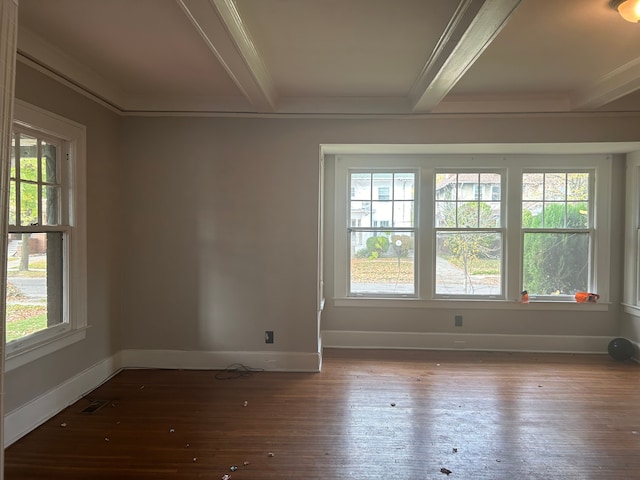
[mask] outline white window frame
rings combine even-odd
[[[60,157],[65,165],[63,169],[63,195],[67,195],[68,207],[62,214],[63,218],[67,218],[65,229],[64,255],[66,255],[63,272],[63,322],[23,338],[7,343],[5,347],[5,369],[11,370],[84,339],[86,335],[87,321],[86,206],[86,128],[82,125],[55,114],[16,99],[14,105],[14,124],[42,134],[46,136],[62,140],[64,144]]]
[[[464,308],[554,310],[584,309],[606,311],[610,300],[610,208],[612,159],[611,155],[587,154],[543,155],[462,155],[454,154],[394,155],[336,154],[335,159],[334,200],[334,228],[333,297],[335,306],[433,308]],[[577,304],[574,299],[541,300],[524,305],[519,302],[522,282],[522,233],[521,228],[522,174],[533,167],[542,170],[592,170],[594,174],[593,219],[594,236],[591,289],[600,296],[597,304]],[[419,178],[416,182],[416,199],[419,215],[416,219],[417,237],[415,248],[416,261],[416,296],[412,298],[348,297],[348,244],[345,233],[348,215],[348,173],[350,168],[373,169],[419,169]],[[436,170],[464,170],[500,170],[504,172],[502,197],[505,234],[503,240],[503,296],[499,298],[435,297],[434,274],[435,242],[433,205]]]
[[[505,277],[504,273],[505,257],[506,221],[505,223],[506,207],[505,193],[506,173],[505,168],[495,168],[491,169],[481,168],[452,168],[448,167],[434,167],[434,181],[435,175],[445,173],[468,174],[495,174],[500,176],[501,199],[499,200],[500,204],[500,227],[474,227],[470,228],[458,227],[437,227],[434,222],[432,229],[434,241],[438,233],[444,233],[448,232],[457,233],[486,232],[499,233],[501,237],[501,248],[500,269],[501,273],[500,284],[500,294],[455,294],[437,293],[436,289],[435,278],[436,273],[435,268],[433,273],[434,281],[432,298],[441,299],[470,299],[474,300],[489,299],[505,299]],[[473,193],[473,200],[464,200],[479,204],[481,195],[480,189],[478,184],[474,184]],[[430,208],[435,208],[436,202],[435,195],[432,195]],[[433,261],[435,265],[437,255],[434,249]],[[498,202],[495,200],[489,199],[490,202]],[[434,193],[436,186],[434,182]]]
[[[640,318],[640,150],[627,155],[626,177],[625,246],[624,299],[623,303],[625,312]]]
[[[524,170],[522,174],[530,174],[534,173],[547,174],[559,173],[560,174],[583,173],[589,174],[588,199],[589,208],[588,215],[588,227],[580,229],[576,228],[524,228],[521,221],[521,228],[522,244],[524,244],[524,237],[526,233],[555,233],[560,234],[579,233],[588,235],[590,248],[588,253],[590,268],[588,272],[589,285],[594,285],[594,273],[596,266],[595,258],[596,230],[594,225],[595,203],[595,170],[592,168],[587,169],[583,168],[561,168],[555,167],[548,169],[533,168]],[[534,300],[557,301],[574,301],[574,296],[534,295],[529,291],[529,299]],[[521,283],[521,290],[525,290],[526,286]],[[566,197],[564,201],[559,203],[569,203]],[[521,261],[525,260],[521,255]],[[521,276],[521,282],[523,282],[523,276]],[[522,201],[520,207],[522,212]]]

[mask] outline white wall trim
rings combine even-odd
[[[122,368],[121,355],[117,354],[105,359],[66,381],[55,388],[20,407],[6,414],[4,420],[4,446],[7,447],[64,409],[78,400],[84,395],[103,383]]]
[[[420,332],[387,332],[326,330],[322,332],[323,344],[324,348],[366,348],[399,349],[465,350],[486,351],[541,352],[552,353],[607,353],[607,345],[614,337],[592,336],[531,335],[491,334],[424,333]]]
[[[158,368],[181,369],[212,369],[217,370],[224,369],[235,363],[240,363],[248,367],[272,371],[295,372],[318,372],[320,368],[320,354],[303,352],[237,351],[223,351],[219,352],[209,351],[155,350],[122,350],[122,355],[124,368]]]

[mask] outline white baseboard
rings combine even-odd
[[[15,410],[6,414],[4,418],[4,447],[7,447],[64,409],[78,400],[84,395],[103,383],[121,369],[120,358],[117,354],[98,363],[66,381],[52,390],[36,398]]]
[[[497,334],[465,334],[443,333],[399,332],[343,331],[326,331],[322,332],[323,344],[324,348],[370,348],[393,349],[422,349],[496,351],[509,351],[561,353],[607,353],[607,346],[612,338],[599,336],[521,335]]]
[[[321,361],[319,353],[293,352],[272,352],[266,351],[252,352],[248,351],[232,352],[191,351],[169,350],[123,350],[121,354],[125,368],[158,368],[181,369],[224,369],[233,364],[238,363],[248,367],[262,369],[268,371],[303,372],[320,372]]]

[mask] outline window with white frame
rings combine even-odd
[[[334,298],[357,301],[362,297],[429,301],[464,300],[517,301],[522,290],[528,290],[532,302],[575,302],[575,293],[581,290],[598,293],[602,304],[609,298],[610,222],[608,213],[611,183],[611,157],[602,155],[504,156],[421,155],[393,156],[338,155],[335,159],[335,229]]]
[[[416,178],[415,171],[369,171],[351,170],[349,174],[349,183],[351,195],[349,201],[349,266],[349,295],[413,295],[415,291],[414,241],[415,237],[415,204],[414,193]]]
[[[593,262],[593,243],[594,231],[591,216],[593,205],[591,187],[593,183],[591,171],[552,171],[538,172],[534,171],[522,173],[523,288],[531,296],[565,296],[573,298],[576,291],[590,291]]]
[[[501,276],[503,234],[502,205],[500,198],[502,174],[498,172],[438,171],[435,176],[435,226],[434,230],[436,250],[435,275],[435,294],[460,296],[473,295],[499,296],[502,292],[502,274]]]
[[[9,171],[9,192],[6,311],[6,335],[7,367],[39,357],[84,337],[83,329],[86,325],[86,237],[84,219],[85,190],[84,185],[84,127],[53,114],[16,100]],[[24,355],[19,363],[13,359]]]

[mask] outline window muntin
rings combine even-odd
[[[434,206],[436,256],[434,285],[436,295],[455,296],[502,296],[502,262],[503,243],[502,214],[503,208],[501,203],[502,175],[497,172],[444,171],[435,173]]]
[[[349,239],[349,295],[371,295],[376,296],[415,295],[416,289],[415,262],[415,194],[416,173],[409,171],[400,172],[386,171],[350,171],[348,176],[350,196],[347,222]]]
[[[592,226],[593,195],[591,186],[593,182],[593,173],[589,171],[548,171],[544,172],[525,172],[522,176],[522,230],[523,240],[522,267],[523,289],[529,292],[530,297],[573,297],[577,291],[586,291],[590,290],[593,267],[593,245],[594,230]]]

